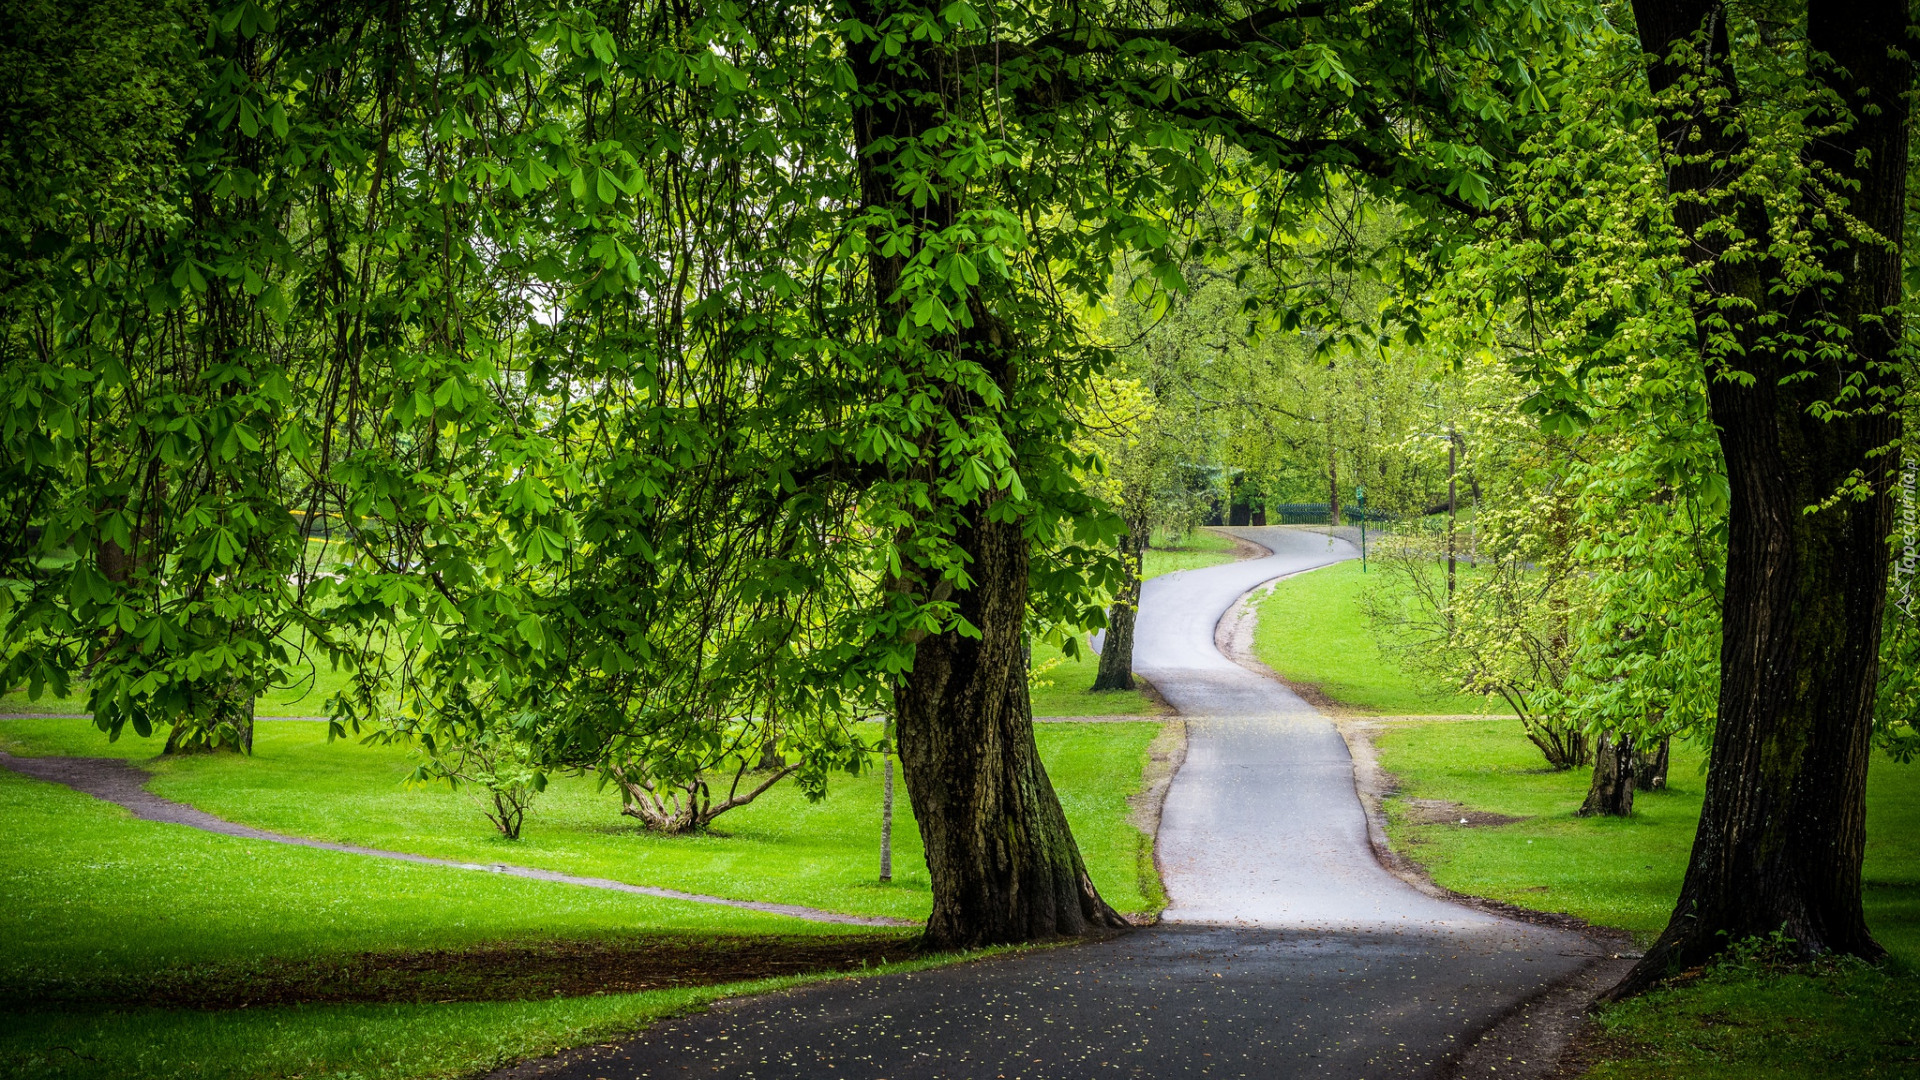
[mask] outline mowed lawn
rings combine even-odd
[[[1389,838],[1396,849],[1424,865],[1443,887],[1540,911],[1570,914],[1650,941],[1668,921],[1690,854],[1704,790],[1703,747],[1675,740],[1666,791],[1638,794],[1632,818],[1575,818],[1590,781],[1590,769],[1552,772],[1511,716],[1484,719],[1389,722],[1373,736],[1383,766],[1401,785],[1387,805]],[[1776,1080],[1920,1077],[1920,763],[1903,765],[1876,754],[1869,775],[1864,901],[1869,925],[1892,959],[1878,968],[1847,960],[1800,966],[1762,952],[1741,956],[1600,1014],[1589,1080]],[[1256,647],[1263,661],[1289,679],[1314,685],[1355,714],[1503,714],[1500,704],[1438,693],[1377,647],[1359,604],[1372,580],[1349,562],[1280,581],[1262,602]],[[1410,800],[1434,800],[1518,819],[1505,825],[1420,824]]]
[[[618,795],[587,777],[558,776],[534,805],[519,841],[501,839],[464,792],[403,782],[414,761],[406,749],[327,740],[325,724],[300,721],[261,721],[252,758],[221,754],[155,759],[156,743],[127,737],[111,743],[85,720],[20,719],[0,722],[0,734],[17,752],[124,757],[152,770],[150,790],[231,820],[304,837],[472,862],[513,864],[741,899],[799,904],[847,913],[922,919],[930,907],[929,884],[905,786],[896,776],[893,883],[877,882],[882,785],[878,771],[833,777],[827,798],[811,803],[789,783],[719,818],[708,835],[661,837],[620,814]],[[1126,823],[1126,798],[1136,790],[1158,722],[1042,725],[1036,738],[1096,883],[1121,911],[1144,911],[1148,902],[1138,873],[1138,831]],[[366,858],[321,852],[329,860],[358,864]],[[16,838],[0,835],[0,850],[14,849]]]
[[[1378,587],[1380,574],[1364,572],[1359,561],[1347,561],[1296,575],[1275,583],[1257,602],[1256,656],[1285,679],[1315,689],[1350,712],[1367,715],[1410,715],[1507,713],[1511,711],[1500,698],[1459,695],[1380,650],[1361,604],[1366,589]]]
[[[1152,715],[1162,710],[1151,698],[1139,690],[1097,692],[1090,690],[1098,671],[1098,658],[1082,638],[1077,657],[1067,657],[1057,644],[1037,643],[1032,653],[1038,681],[1031,694],[1035,716],[1047,717]],[[1185,535],[1155,535],[1154,545],[1142,554],[1143,579],[1235,561],[1235,541],[1222,533],[1201,529]]]
[[[222,1012],[29,1005],[36,999],[262,963],[545,941],[605,941],[678,935],[816,938],[858,929],[742,910],[226,837],[137,819],[90,796],[0,771],[0,983],[0,1075],[27,1077],[452,1077],[608,1035],[711,1000],[793,983],[793,979],[536,1001],[282,1006]],[[904,785],[897,782],[894,884],[877,883],[880,777],[839,776],[826,800],[812,805],[786,785],[720,819],[712,835],[672,838],[649,835],[618,815],[618,799],[583,778],[562,778],[535,807],[520,842],[500,841],[464,794],[405,785],[408,756],[398,749],[326,741],[324,724],[263,720],[253,759],[221,754],[155,761],[156,742],[126,738],[111,744],[85,721],[37,718],[0,722],[0,745],[12,752],[121,757],[153,770],[152,790],[236,821],[300,835],[483,863],[517,864],[742,898],[918,919],[930,905],[925,868]],[[1043,725],[1037,738],[1095,883],[1123,911],[1149,911],[1159,900],[1148,839],[1126,819],[1158,722]],[[872,932],[909,949],[911,929]]]
[[[1704,790],[1701,747],[1674,742],[1667,791],[1637,793],[1633,817],[1574,817],[1590,781],[1589,769],[1552,773],[1512,719],[1391,724],[1375,738],[1382,764],[1402,785],[1388,804],[1389,838],[1397,849],[1424,864],[1446,888],[1631,931],[1643,944],[1658,934],[1669,918],[1689,857]],[[1710,970],[1700,978],[1609,1010],[1601,1018],[1609,1057],[1589,1074],[1595,1080],[1678,1080],[1682,1078],[1913,1077],[1920,1071],[1920,850],[1920,763],[1902,764],[1877,754],[1869,773],[1864,905],[1870,928],[1893,959],[1883,970],[1845,962],[1803,969],[1759,959]],[[1409,799],[1438,800],[1520,819],[1498,826],[1414,824]]]
[[[228,1078],[322,1076],[393,1078],[459,1076],[641,1025],[652,1018],[757,986],[703,987],[532,1002],[473,1002],[445,1005],[319,1005],[225,1011],[32,1007],[35,1001],[212,968],[229,970],[270,959],[295,961],[392,950],[455,949],[499,942],[695,933],[798,936],[846,932],[846,928],[742,911],[243,840],[134,819],[118,808],[77,792],[0,771],[0,929],[0,1076],[24,1078]]]

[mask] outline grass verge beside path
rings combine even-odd
[[[1360,714],[1393,715],[1508,713],[1500,699],[1453,694],[1381,653],[1361,605],[1362,593],[1379,575],[1363,573],[1360,562],[1346,561],[1283,579],[1257,600],[1256,656],[1285,680],[1314,688],[1337,704]]]
[[[268,958],[303,959],[381,950],[454,949],[498,941],[604,937],[641,931],[799,935],[846,932],[842,927],[733,909],[404,863],[240,839],[135,819],[119,808],[67,789],[0,770],[0,816],[9,824],[0,835],[0,981],[13,997],[203,964],[242,964]]]
[[[442,1002],[426,992],[439,978],[455,993],[485,996],[499,990],[471,986],[485,953],[527,947],[545,959],[572,951],[712,947],[715,935],[775,940],[848,941],[847,928],[726,908],[298,848],[144,821],[91,797],[0,769],[0,977],[0,1077],[108,1078],[348,1077],[389,1080],[466,1076],[517,1060],[629,1032],[653,1020],[718,999],[838,976],[823,974],[536,1000]],[[0,723],[0,740],[17,752],[114,755],[154,767],[160,793],[255,825],[382,846],[635,879],[744,895],[764,887],[819,907],[844,898],[870,911],[895,896],[925,910],[924,870],[907,800],[896,802],[896,887],[869,884],[876,860],[878,779],[841,777],[827,801],[812,806],[786,788],[721,820],[722,832],[707,837],[654,838],[622,824],[614,797],[576,779],[534,810],[521,843],[499,841],[462,794],[403,787],[404,753],[325,740],[321,725],[263,721],[255,759],[216,754],[152,762],[153,741],[109,743],[84,720],[31,719]],[[1161,904],[1146,838],[1125,819],[1159,722],[1045,725],[1039,745],[1093,878],[1116,909],[1141,912]],[[277,1005],[213,1011],[58,1004],[60,1000],[173,1000],[244,992],[282,1001],[244,978],[252,969],[286,984],[306,964],[331,979],[366,963],[395,986],[386,1003]],[[425,975],[380,967],[395,950],[443,951]],[[523,972],[506,993],[544,999],[537,972]],[[881,957],[906,946],[912,932],[874,931]],[[936,957],[872,968],[873,972],[911,970],[955,959]]]
[[[1381,766],[1399,780],[1400,790],[1387,804],[1389,839],[1397,850],[1427,866],[1437,882],[1448,889],[1629,930],[1645,943],[1664,928],[1688,860],[1703,793],[1700,749],[1675,742],[1667,792],[1638,793],[1633,818],[1575,818],[1590,778],[1586,770],[1551,773],[1509,720],[1393,724],[1375,736]],[[1905,766],[1876,755],[1869,777],[1865,904],[1869,926],[1894,959],[1882,970],[1851,962],[1788,968],[1759,955],[1716,966],[1693,979],[1603,1012],[1592,1077],[1597,1080],[1920,1076],[1920,927],[1920,763]],[[1456,808],[1509,818],[1506,824],[1430,824],[1457,820]]]
[[[1104,716],[1152,716],[1165,711],[1152,697],[1140,690],[1095,692],[1090,689],[1098,673],[1098,658],[1082,640],[1078,658],[1067,658],[1058,646],[1046,643],[1035,644],[1032,661],[1037,669],[1050,664],[1032,691],[1033,714],[1042,717]],[[1233,562],[1237,559],[1235,541],[1225,534],[1203,529],[1181,536],[1158,533],[1142,559],[1143,579]]]
[[[212,754],[153,760],[155,742],[126,737],[112,744],[85,720],[27,719],[0,722],[0,738],[29,753],[123,757],[153,771],[152,791],[228,819],[299,836],[477,863],[506,863],[742,899],[790,903],[855,914],[925,918],[932,898],[908,799],[895,799],[894,880],[885,886],[876,881],[882,779],[876,774],[834,777],[827,799],[811,804],[790,784],[782,784],[755,802],[722,816],[708,835],[662,838],[619,814],[618,797],[584,777],[557,777],[529,813],[521,841],[506,841],[496,834],[464,793],[402,784],[412,760],[402,749],[326,741],[324,724],[261,721],[252,758]],[[1039,746],[1095,882],[1121,912],[1143,912],[1152,904],[1140,883],[1133,828],[1125,822],[1127,796],[1137,790],[1157,721],[1095,725],[1049,724],[1038,731]],[[320,851],[315,857],[352,862],[379,861]],[[259,880],[259,874],[242,874],[235,881]]]

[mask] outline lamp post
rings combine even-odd
[[[1451,605],[1456,589],[1456,542],[1457,496],[1456,481],[1458,449],[1458,438],[1453,425],[1450,421],[1447,432],[1449,448],[1447,548],[1447,592],[1449,604],[1449,625],[1451,626],[1452,613]]]
[[[892,835],[894,792],[894,767],[893,756],[894,722],[890,716],[884,720],[882,747],[884,770],[884,787],[882,813],[880,865],[879,879],[880,883],[892,883]]]
[[[1359,517],[1363,574],[1367,572],[1367,554],[1366,519],[1364,493],[1364,486],[1356,486],[1356,510]]]

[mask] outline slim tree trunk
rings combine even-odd
[[[1834,284],[1783,297],[1786,274],[1766,257],[1725,257],[1729,224],[1749,237],[1767,235],[1775,224],[1758,196],[1727,195],[1747,148],[1736,121],[1745,105],[1733,68],[1724,5],[1709,2],[1638,0],[1634,7],[1655,91],[1699,88],[1658,121],[1676,217],[1702,279],[1700,351],[1711,366],[1709,394],[1731,485],[1719,709],[1700,824],[1675,913],[1668,927],[1611,998],[1638,993],[1678,967],[1697,964],[1738,939],[1784,931],[1806,956],[1834,952],[1879,956],[1860,907],[1865,785],[1887,571],[1892,457],[1880,452],[1900,435],[1892,413],[1825,415],[1821,402],[1858,410],[1897,388],[1890,361],[1899,340],[1910,61],[1892,52],[1911,21],[1905,4],[1888,1],[1807,6],[1809,42],[1838,68],[1810,67],[1808,75],[1854,109],[1852,124],[1811,144],[1815,165],[1839,177],[1848,215],[1885,240],[1849,236],[1838,214],[1804,225]],[[1662,59],[1703,32],[1709,65],[1705,72]],[[1843,497],[1816,512],[1854,474],[1866,480],[1867,498]],[[1811,342],[1818,361],[1789,353],[1796,334]]]
[[[1341,513],[1337,459],[1336,452],[1330,438],[1328,463],[1330,526],[1339,526]]]
[[[918,644],[913,670],[896,691],[899,750],[912,805],[927,857],[934,898],[924,940],[930,948],[961,948],[1083,934],[1097,928],[1127,925],[1101,898],[1089,878],[1035,745],[1024,660],[1024,619],[1028,589],[1028,545],[1018,522],[992,522],[984,505],[959,543],[970,554],[974,587],[955,596],[964,618],[981,632],[977,638],[953,632],[927,637]]]
[[[1456,590],[1457,557],[1455,536],[1457,515],[1457,486],[1456,482],[1458,449],[1458,442],[1450,423],[1448,434],[1449,443],[1447,525],[1446,539],[1447,545],[1447,594],[1449,605],[1449,626],[1452,621],[1451,606]]]
[[[1120,538],[1120,551],[1126,577],[1122,588],[1109,607],[1107,629],[1100,654],[1097,674],[1092,689],[1097,691],[1134,689],[1131,661],[1139,596],[1142,554],[1139,539],[1145,532],[1144,522],[1129,522],[1127,532]]]
[[[1632,812],[1637,760],[1632,736],[1624,733],[1601,733],[1595,748],[1595,759],[1590,789],[1585,801],[1578,812],[1578,816],[1630,816]]]

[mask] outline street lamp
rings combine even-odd
[[[1364,493],[1364,485],[1356,486],[1356,508],[1359,519],[1360,528],[1362,563],[1363,574],[1366,573],[1367,554],[1366,531],[1366,519]]]

